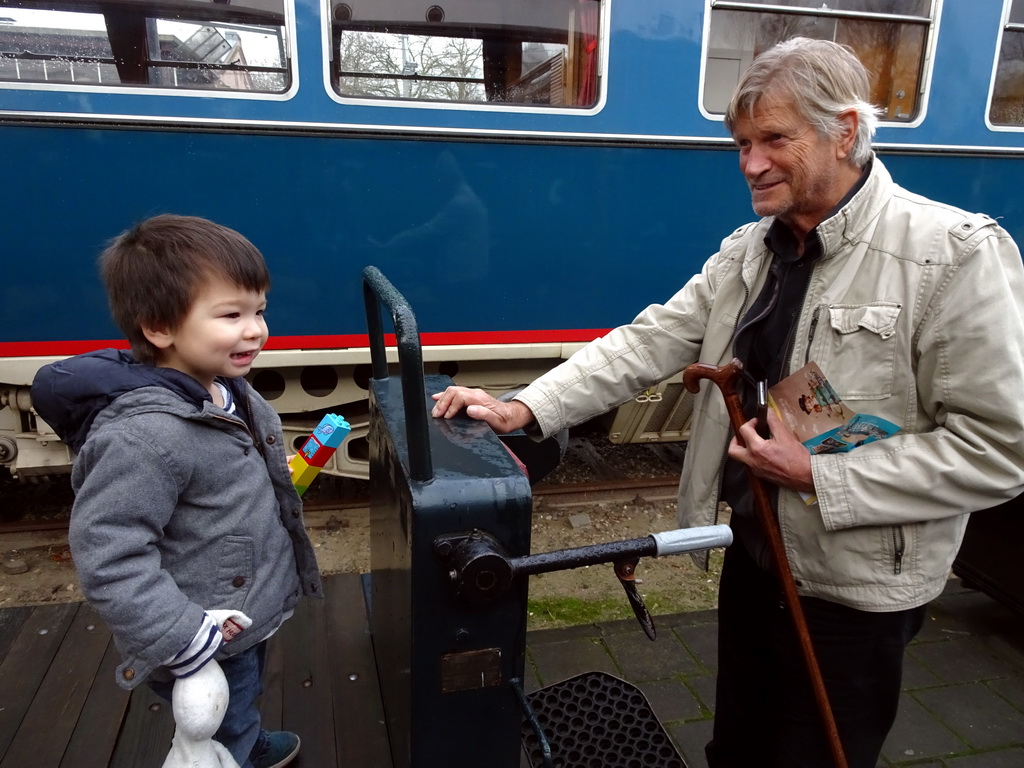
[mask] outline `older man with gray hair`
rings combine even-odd
[[[706,749],[710,768],[820,768],[834,762],[772,566],[772,552],[754,513],[749,472],[772,484],[771,501],[847,760],[854,768],[874,768],[898,707],[904,649],[923,624],[926,604],[943,590],[970,513],[1010,500],[1024,488],[1024,277],[1019,248],[995,220],[923,198],[898,186],[870,147],[876,121],[866,70],[848,48],[828,41],[793,38],[758,56],[739,83],[725,116],[759,220],[732,232],[702,270],[665,303],[648,306],[634,321],[595,341],[505,403],[480,391],[455,386],[435,396],[434,416],[450,417],[462,410],[504,432],[524,428],[544,437],[593,417],[698,361],[720,366],[738,356],[754,379],[772,385],[814,360],[848,406],[899,425],[899,433],[844,453],[811,454],[773,413],[768,415],[769,438],[760,436],[751,392],[742,393],[748,420],[734,437],[721,395],[708,386],[699,393],[680,485],[679,510],[683,526],[711,524],[726,501],[736,542],[726,551],[719,596],[719,661],[714,734]]]

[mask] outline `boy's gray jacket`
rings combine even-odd
[[[243,381],[252,428],[208,402],[193,403],[160,386],[148,386],[123,394],[99,412],[73,467],[72,482],[77,493],[68,534],[83,592],[110,627],[124,661],[117,669],[117,683],[130,689],[191,642],[207,609],[238,609],[250,617],[254,624],[223,647],[217,659],[243,651],[274,631],[304,593],[321,597],[322,588],[313,550],[303,525],[301,501],[291,483],[279,416]]]
[[[872,612],[920,606],[941,592],[961,541],[969,513],[994,506],[1019,494],[1024,478],[1024,272],[1018,247],[995,220],[918,197],[895,184],[877,157],[866,183],[841,210],[817,227],[823,253],[814,268],[796,326],[788,373],[814,360],[853,411],[879,416],[901,426],[900,433],[846,453],[816,455],[810,458],[818,503],[807,506],[795,492],[779,491],[778,515],[785,547],[800,592]],[[633,321],[587,346],[516,396],[531,409],[544,436],[601,413],[697,362],[723,366],[731,360],[733,331],[764,283],[771,255],[763,241],[773,218],[744,226],[723,241],[720,251],[667,304],[650,306]],[[724,458],[731,432],[723,400],[713,383],[705,381],[698,396],[680,487],[680,524],[686,527],[715,522]]]

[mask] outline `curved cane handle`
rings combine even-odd
[[[742,373],[744,364],[737,358],[733,358],[727,365],[721,367],[703,363],[695,363],[686,367],[683,372],[683,383],[687,390],[692,393],[698,392],[701,380],[708,379],[712,381],[725,393],[735,390],[735,383]]]

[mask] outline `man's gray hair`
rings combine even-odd
[[[754,110],[764,99],[778,96],[791,99],[795,109],[824,137],[839,138],[843,127],[838,115],[853,108],[859,115],[857,134],[850,152],[850,163],[862,168],[871,157],[871,141],[881,111],[869,102],[870,82],[867,70],[849,47],[831,41],[794,37],[778,44],[756,57],[739,82],[725,113],[725,125],[732,132],[741,113],[752,116]]]

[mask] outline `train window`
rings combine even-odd
[[[598,99],[600,0],[458,0],[430,6],[408,0],[331,0],[332,38],[332,84],[339,96],[436,102],[517,104],[534,106],[592,107]]]
[[[990,122],[997,125],[1024,125],[1024,0],[1011,0],[1009,11],[1003,30],[989,113]]]
[[[0,81],[54,85],[137,85],[185,89],[278,92],[287,90],[291,80],[285,33],[284,0],[235,0],[231,4],[211,0],[0,0]]]
[[[798,0],[745,0],[739,1],[711,0],[710,30],[706,54],[703,106],[711,114],[723,114],[741,74],[758,53],[785,39],[798,36],[832,40],[852,47],[872,76],[872,102],[883,110],[882,120],[908,121],[916,117],[922,88],[926,44],[933,14],[932,0]]]

